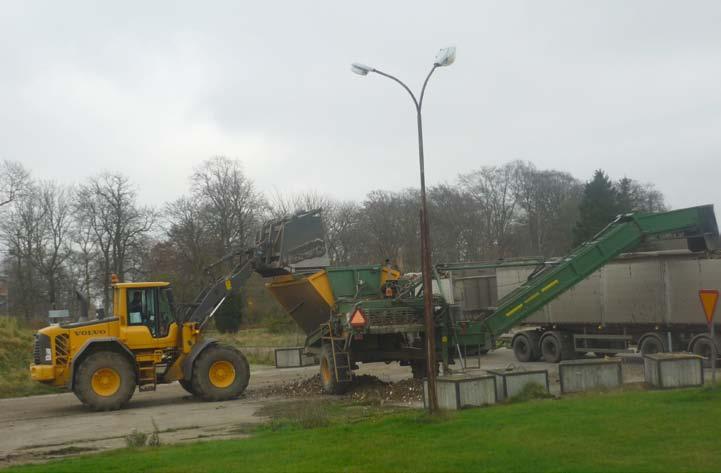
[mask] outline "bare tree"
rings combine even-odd
[[[100,277],[97,283],[102,289],[103,307],[107,313],[110,304],[109,281],[112,272],[123,280],[128,270],[133,268],[131,263],[133,256],[137,253],[152,227],[156,217],[155,212],[150,208],[137,205],[137,194],[127,177],[117,174],[105,173],[97,177],[91,178],[80,187],[76,195],[76,207],[78,216],[92,231],[100,258]]]
[[[211,248],[213,244],[214,236],[205,221],[201,203],[196,195],[180,198],[166,206],[165,217],[167,224],[166,236],[167,240],[156,245],[152,251],[153,272],[166,273],[174,282],[179,301],[189,301],[201,288],[205,282],[204,270],[217,256],[212,253]]]
[[[476,250],[481,246],[479,239],[480,224],[477,219],[478,215],[474,208],[474,203],[469,194],[461,191],[459,187],[443,184],[430,189],[428,194],[433,260],[437,262],[450,262],[476,259],[480,257]]]
[[[191,180],[193,194],[201,206],[205,224],[214,237],[216,256],[222,256],[237,247],[249,244],[252,236],[258,225],[265,207],[265,201],[262,195],[256,190],[253,182],[245,176],[239,161],[220,156],[205,161],[194,173]]]
[[[518,163],[512,162],[501,167],[489,166],[459,176],[459,182],[463,191],[467,192],[473,200],[477,208],[481,225],[480,231],[483,236],[482,241],[486,244],[481,257],[488,258],[505,257],[508,245],[507,239],[509,230],[515,218],[517,209],[517,197],[513,191],[513,183],[517,177],[518,171]]]
[[[346,202],[336,202],[324,208],[323,216],[327,238],[329,255],[332,263],[338,265],[366,262],[367,253],[361,235],[365,234],[360,230],[361,208],[356,202],[348,201]]]
[[[38,297],[39,286],[33,259],[36,236],[43,217],[40,208],[37,204],[37,189],[31,185],[28,191],[20,198],[14,201],[7,214],[1,221],[3,241],[7,247],[7,253],[6,266],[9,278],[9,292],[13,293],[12,309],[29,320],[36,314],[40,301]]]
[[[518,219],[521,224],[526,227],[528,247],[518,249],[526,254],[553,256],[565,253],[572,244],[572,229],[577,217],[577,210],[583,185],[570,174],[553,170],[537,170],[531,163],[518,163],[517,178],[514,183],[514,192],[522,212]]]
[[[276,191],[270,200],[269,207],[270,212],[273,217],[278,218],[287,217],[299,211],[305,211],[321,209],[325,212],[330,210],[337,203],[333,198],[320,194],[314,191],[303,192],[291,194],[284,194]]]
[[[70,254],[70,245],[69,236],[71,228],[71,210],[70,191],[52,182],[46,182],[40,184],[36,193],[36,204],[40,210],[40,220],[35,227],[34,243],[31,259],[41,275],[46,280],[47,286],[48,301],[52,309],[57,309],[58,287],[62,268]]]
[[[20,163],[5,160],[0,163],[0,208],[13,202],[29,190],[30,184],[30,178],[29,174]]]

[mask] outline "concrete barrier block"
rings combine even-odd
[[[686,353],[660,353],[658,354],[648,355],[644,356],[644,372],[646,382],[652,386],[658,388],[675,388],[697,386],[702,386],[704,382],[703,357]]]
[[[496,383],[496,395],[497,401],[502,401],[520,394],[528,384],[536,384],[544,387],[546,392],[549,392],[548,370],[542,370],[523,371],[519,370],[488,370],[487,372],[495,377]]]
[[[439,408],[446,410],[457,410],[469,407],[479,407],[485,405],[496,403],[496,394],[495,377],[490,375],[466,374],[455,374],[453,375],[439,376],[436,380],[436,388]],[[424,406],[428,408],[428,385],[427,380],[424,380]]]
[[[559,365],[559,373],[561,392],[566,393],[579,392],[602,389],[616,388],[622,386],[622,364],[620,359],[589,359],[587,360],[576,360],[562,361]]]
[[[276,368],[285,368],[307,366],[318,364],[313,356],[304,354],[304,348],[300,347],[293,347],[291,348],[281,348],[275,349],[275,364]]]

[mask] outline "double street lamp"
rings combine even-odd
[[[358,63],[352,63],[351,68],[352,72],[362,76],[375,73],[388,78],[400,84],[409,94],[416,108],[419,156],[421,208],[420,217],[421,251],[424,303],[425,340],[426,356],[426,368],[428,380],[428,407],[431,412],[437,411],[438,407],[436,392],[436,371],[437,367],[435,345],[435,326],[433,310],[430,247],[430,237],[425,184],[423,136],[422,129],[422,106],[426,87],[431,76],[437,68],[451,65],[455,60],[456,51],[454,47],[448,47],[440,50],[434,61],[433,66],[424,81],[419,98],[417,98],[407,85],[397,78],[380,70]]]

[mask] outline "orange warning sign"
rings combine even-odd
[[[719,297],[719,290],[699,290],[699,295],[704,312],[708,323],[712,323],[716,308]]]
[[[352,316],[350,320],[350,325],[355,328],[361,328],[365,326],[367,321],[361,309],[356,309]]]

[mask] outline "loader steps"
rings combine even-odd
[[[139,391],[143,392],[156,390],[157,382],[157,362],[162,358],[162,351],[154,351],[156,352],[139,354],[136,357],[138,372],[138,387]]]

